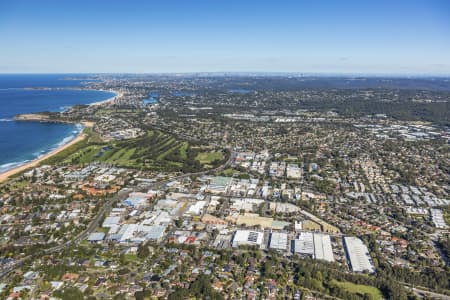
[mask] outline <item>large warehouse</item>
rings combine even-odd
[[[297,239],[293,240],[293,252],[299,254],[314,257],[314,246],[313,233],[307,232],[302,232]]]
[[[353,272],[363,272],[367,271],[367,272],[371,273],[375,272],[375,268],[373,265],[368,249],[364,243],[358,238],[354,237],[344,237],[345,251],[346,249],[347,256],[350,262],[350,266]]]
[[[287,233],[279,232],[272,232],[270,238],[270,243],[269,248],[277,250],[281,250],[286,251],[287,249],[288,237]]]
[[[333,262],[334,258],[330,237],[329,235],[315,233],[314,236],[314,247],[315,259],[325,260],[326,261]]]
[[[263,234],[262,232],[247,230],[237,230],[234,235],[232,243],[233,248],[234,247],[238,247],[241,245],[252,245],[256,246],[261,247],[261,246],[263,242]]]
[[[315,259],[319,259],[331,262],[334,262],[334,257],[330,237],[329,235],[314,233],[306,232],[302,232],[297,239],[293,240],[293,252],[301,255],[310,256]]]

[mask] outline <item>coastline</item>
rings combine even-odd
[[[49,90],[47,91],[56,90],[64,90],[85,91],[96,91],[112,93],[116,94],[112,97],[107,99],[94,102],[87,104],[89,106],[96,106],[108,103],[113,103],[116,98],[124,97],[123,96],[123,92],[113,90],[97,89],[90,88],[70,87],[49,87],[51,88],[45,87],[34,87],[30,88],[12,88],[12,89],[33,90]]]
[[[16,166],[11,169],[5,171],[0,174],[0,184],[6,181],[12,176],[22,172],[28,169],[33,168],[37,166],[43,161],[57,154],[71,146],[85,139],[86,137],[82,130],[75,138],[62,145],[51,151],[28,162]],[[123,96],[123,94],[116,91],[111,91],[116,94],[115,96],[101,101],[90,103],[89,106],[97,106],[105,104],[114,102],[117,97]],[[96,124],[94,122],[86,121],[82,121],[81,124],[85,127],[92,127]],[[32,118],[21,120],[24,121],[51,122],[50,120],[42,119],[35,119]],[[26,114],[32,116],[41,116],[38,114]]]
[[[2,183],[10,177],[26,170],[37,166],[43,161],[58,153],[79,142],[86,138],[86,134],[80,132],[75,138],[55,149],[31,161],[4,172],[0,174],[0,183]]]
[[[115,98],[119,98],[123,97],[123,93],[121,92],[110,90],[94,90],[96,91],[111,92],[116,94],[116,95],[110,98],[103,100],[95,102],[89,104],[89,106],[97,106],[105,104],[112,103],[117,99]]]

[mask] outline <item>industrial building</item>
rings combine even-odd
[[[237,230],[234,235],[233,237],[232,244],[233,247],[238,247],[241,245],[245,245],[256,246],[261,247],[261,246],[263,242],[263,234],[262,232],[247,230]]]
[[[186,213],[186,214],[193,215],[200,215],[203,211],[205,204],[206,206],[206,201],[198,201],[196,202],[190,206]]]
[[[131,196],[127,199],[123,201],[123,204],[132,208],[143,208],[147,206],[148,205],[148,201],[146,196],[140,195],[132,195],[134,196],[129,195]]]
[[[293,245],[292,249],[294,253],[302,255],[314,257],[314,248],[313,233],[307,232],[302,232],[297,239],[293,240]]]
[[[91,243],[97,243],[103,241],[103,240],[105,237],[105,233],[101,232],[93,232],[88,236],[87,241]]]
[[[318,233],[302,232],[297,239],[292,241],[292,250],[294,253],[306,256],[309,256],[313,258],[327,261],[332,262],[334,261],[334,257],[332,249],[331,240],[329,235],[321,234]]]
[[[214,177],[213,177],[210,183],[207,188],[208,191],[214,194],[219,194],[226,193],[227,191],[232,178],[230,177],[216,176]]]
[[[160,240],[164,235],[166,228],[165,226],[158,226],[156,225],[150,226],[135,224],[126,224],[121,226],[118,232],[110,235],[108,239],[117,241],[123,243],[139,243],[148,240]]]
[[[148,240],[154,240],[159,241],[164,235],[166,228],[166,226],[156,225],[152,225],[154,226],[150,226],[150,228],[147,228],[145,238]]]
[[[235,212],[239,212],[243,210],[246,212],[251,212],[256,211],[259,206],[263,203],[264,203],[264,200],[260,199],[248,198],[232,198],[231,200],[231,204],[230,209]]]
[[[287,233],[279,232],[272,232],[270,236],[270,241],[269,248],[273,249],[278,250],[286,251],[287,249],[288,237]]]
[[[329,235],[321,234],[316,234],[316,232],[313,236],[314,244],[314,258],[317,259],[324,260],[329,262],[333,262],[334,261],[334,257],[332,249],[330,237]]]
[[[350,262],[350,266],[353,272],[365,272],[374,273],[376,268],[373,265],[368,249],[364,243],[358,238],[354,237],[344,237],[344,242],[345,248],[349,262]]]
[[[118,226],[120,222],[121,218],[117,216],[110,216],[106,217],[102,225],[102,227],[110,228],[111,227]]]

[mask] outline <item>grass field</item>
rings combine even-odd
[[[138,259],[137,255],[133,254],[125,254],[125,258],[126,262],[130,262],[135,263],[133,262],[139,261],[139,257]]]
[[[214,161],[217,160],[222,160],[223,158],[223,154],[220,152],[201,152],[196,156],[196,160],[197,160],[202,164],[210,164]]]
[[[371,295],[372,299],[383,299],[383,296],[380,290],[375,287],[370,286],[366,285],[356,284],[349,282],[340,282],[333,280],[332,283],[346,290],[347,292],[362,295],[367,294]]]
[[[239,173],[240,172],[236,170],[231,168],[226,168],[228,169],[223,170],[221,174],[223,176],[230,177],[234,175],[235,173]]]
[[[215,151],[204,151],[200,152],[197,147],[192,147],[188,142],[175,139],[173,136],[157,131],[149,131],[145,135],[135,139],[121,141],[103,142],[97,134],[88,129],[84,132],[89,136],[86,139],[72,146],[49,159],[43,163],[79,164],[84,165],[95,161],[109,163],[113,165],[132,168],[189,172],[196,171],[222,163],[224,159],[224,153]]]

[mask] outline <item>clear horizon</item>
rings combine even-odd
[[[182,1],[127,1],[127,3],[103,1],[1,1],[0,6],[0,35],[2,42],[0,49],[0,73],[8,74],[53,73],[130,73],[134,74],[191,73],[288,73],[323,75],[416,76],[450,76],[450,2],[442,0],[383,1],[322,1],[316,4],[303,1],[283,1],[275,3],[267,1],[231,1],[216,3],[209,1],[186,2]]]
[[[298,72],[285,72],[281,71],[277,72],[268,72],[260,71],[256,72],[234,71],[223,71],[225,72],[217,71],[193,71],[191,72],[8,72],[0,72],[0,75],[80,75],[84,76],[89,75],[110,75],[114,76],[121,75],[143,75],[179,76],[196,75],[213,76],[217,75],[224,76],[230,75],[241,76],[245,77],[254,75],[261,76],[291,76],[316,77],[328,77],[332,78],[345,77],[356,77],[391,78],[450,78],[450,73],[435,74],[431,73],[344,73],[346,72],[338,73],[328,73],[324,72],[320,73]]]

